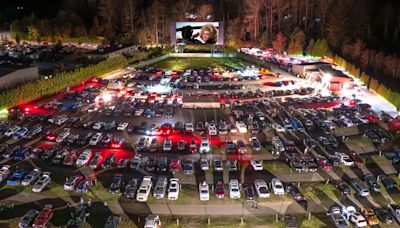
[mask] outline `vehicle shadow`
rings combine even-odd
[[[90,215],[87,219],[87,224],[88,222],[91,226],[92,227],[104,227],[105,224],[107,219],[112,213],[110,209],[102,203],[100,202],[94,202],[88,210],[88,211],[90,214]]]
[[[22,217],[25,214],[31,209],[39,210],[42,208],[33,202],[30,203],[22,204],[21,204],[13,206],[10,204],[4,205],[4,207],[0,213],[0,221],[3,220],[8,220],[10,219]]]

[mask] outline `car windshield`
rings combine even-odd
[[[260,187],[259,189],[260,193],[268,193],[268,189],[265,187]]]
[[[171,187],[170,192],[177,192],[177,189],[173,188],[172,189]]]
[[[208,191],[206,190],[201,190],[201,193],[204,194],[208,193]]]
[[[142,189],[138,191],[140,192],[138,193],[144,193],[148,192],[144,189]]]

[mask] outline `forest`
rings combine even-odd
[[[307,54],[322,55],[327,50],[342,57],[386,84],[392,89],[399,90],[394,82],[400,78],[400,59],[397,54],[400,50],[400,2],[395,0],[195,0],[63,0],[58,5],[49,0],[37,0],[35,4],[31,3],[31,10],[29,14],[19,18],[14,18],[0,9],[0,21],[8,22],[17,40],[52,41],[75,41],[79,42],[92,41],[107,43],[166,44],[170,43],[170,23],[178,21],[223,21],[225,25],[225,44],[232,47],[257,46],[263,48],[272,47],[278,51],[286,51],[290,54]]]

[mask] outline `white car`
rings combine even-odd
[[[8,165],[3,165],[1,169],[0,170],[0,183],[4,181],[8,178],[11,173],[10,166]]]
[[[185,123],[185,130],[187,133],[191,133],[194,132],[194,126],[192,122],[188,122],[190,123]]]
[[[199,183],[199,197],[201,201],[208,201],[210,198],[209,186],[207,182],[206,181],[202,181],[204,182]]]
[[[247,128],[246,124],[243,124],[245,123],[241,121],[237,121],[236,124],[237,130],[238,128],[239,133],[247,133]]]
[[[90,145],[95,146],[101,141],[103,137],[101,133],[97,132],[99,133],[97,133],[94,135],[92,137],[89,142]]]
[[[231,179],[229,182],[229,194],[231,199],[239,199],[241,196],[239,183],[237,179]]]
[[[261,160],[251,160],[251,164],[253,168],[255,171],[259,171],[263,170],[263,161]]]
[[[355,226],[360,227],[364,227],[368,225],[366,220],[365,219],[361,214],[361,213],[356,210],[354,206],[343,206],[342,209],[342,214],[345,219],[353,223]]]
[[[276,195],[283,196],[285,192],[282,182],[277,178],[273,178],[271,181],[272,189],[274,194]]]
[[[257,194],[259,198],[269,198],[270,196],[270,192],[268,188],[267,184],[264,180],[260,179],[256,179],[254,182],[254,184]]]
[[[87,165],[88,161],[89,163],[90,158],[92,155],[92,151],[89,149],[84,150],[82,153],[81,153],[76,161],[76,165],[77,167],[81,167]]]
[[[5,133],[4,131],[4,135],[8,137],[10,137],[16,132],[21,129],[21,127],[17,125],[16,125],[14,126],[13,126],[9,128],[8,129]]]
[[[207,171],[209,168],[209,163],[207,159],[206,158],[202,158],[200,161],[200,166],[203,171]]]
[[[50,182],[51,181],[50,174],[49,172],[44,172],[42,176],[36,181],[32,188],[32,192],[37,193],[38,193],[42,192],[45,188]]]
[[[200,145],[200,153],[207,152],[211,151],[210,150],[210,143],[208,138],[202,138]]]
[[[117,125],[117,130],[122,131],[126,129],[128,127],[129,123],[125,122],[121,123],[119,123],[118,127]]]
[[[166,151],[171,151],[172,149],[172,140],[170,139],[166,139],[163,144],[163,150]]]
[[[152,177],[150,176],[144,176],[141,184],[138,190],[137,189],[136,200],[139,202],[146,202],[150,193],[152,186]]]
[[[160,228],[161,226],[161,221],[158,215],[148,215],[145,220],[145,223],[144,228]]]
[[[278,132],[285,132],[286,131],[285,128],[284,129],[281,125],[277,124],[273,124],[273,128]]]
[[[64,141],[70,134],[70,128],[64,128],[64,130],[57,136],[56,141],[56,142],[60,143]]]
[[[101,129],[106,125],[105,122],[96,122],[93,126],[93,130],[100,130]]]
[[[145,109],[139,109],[135,111],[134,115],[137,116],[141,116],[143,114],[144,110]]]
[[[26,176],[24,178],[21,182],[22,185],[25,186],[29,185],[35,182],[40,176],[42,172],[40,171],[41,170],[36,168],[32,171]]]
[[[212,123],[208,125],[208,134],[211,136],[217,135],[217,129],[215,124]]]
[[[64,190],[69,191],[75,190],[74,189],[76,185],[77,185],[79,181],[83,180],[83,176],[79,175],[75,175],[67,178],[66,179],[64,186]]]
[[[344,154],[340,154],[340,161],[343,165],[348,166],[354,166],[354,162],[348,155]]]
[[[168,190],[168,199],[171,200],[177,200],[179,196],[180,187],[179,180],[178,178],[171,178]]]

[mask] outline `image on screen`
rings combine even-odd
[[[176,23],[173,29],[175,33],[173,34],[174,40],[172,40],[172,43],[177,44],[182,44],[186,45],[191,44],[215,44],[222,45],[223,43],[222,26],[220,22],[176,22]]]

